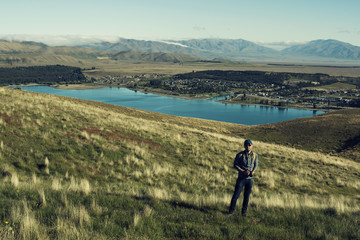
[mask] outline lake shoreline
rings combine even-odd
[[[190,100],[202,100],[211,99],[219,96],[209,96],[208,94],[204,95],[193,96],[181,95],[177,95],[171,94],[164,90],[157,90],[150,88],[145,89],[143,88],[130,88],[125,85],[121,85],[115,86],[107,84],[73,84],[69,85],[52,85],[50,86],[56,89],[69,90],[82,90],[93,89],[108,88],[106,87],[115,88],[126,88],[130,90],[142,92],[142,93],[146,94],[150,93],[151,94],[155,94],[169,97],[180,98]]]
[[[177,95],[170,93],[166,90],[149,88],[128,88],[125,84],[116,86],[111,85],[107,84],[98,84],[86,83],[84,84],[79,84],[57,85],[51,85],[49,86],[55,89],[68,90],[85,90],[94,89],[109,88],[107,87],[114,88],[125,88],[134,91],[138,91],[145,94],[154,94],[168,97],[179,98],[189,100],[207,100],[212,99],[217,97],[221,97],[220,95],[216,95],[202,94],[193,96],[189,95]],[[309,110],[314,111],[319,111],[328,112],[336,110],[340,109],[318,108],[314,108],[311,106],[296,105],[292,106],[284,106],[270,105],[254,103],[249,103],[245,101],[236,101],[236,102],[228,100],[217,100],[215,101],[225,104],[246,105],[267,107],[271,107],[285,109]],[[30,84],[26,85],[15,85],[10,87],[33,86],[41,86],[41,84]]]
[[[319,111],[328,112],[332,111],[339,110],[341,109],[336,109],[330,108],[332,109],[326,108],[314,108],[311,106],[307,107],[307,106],[298,105],[294,106],[295,105],[289,106],[284,106],[270,105],[254,103],[248,103],[245,101],[241,102],[237,101],[238,102],[234,102],[227,100],[217,100],[217,102],[220,102],[224,104],[228,104],[243,105],[248,105],[266,107],[271,107],[283,109],[295,109],[300,110]]]
[[[70,84],[68,85],[52,85],[50,86],[56,89],[69,90],[80,90],[97,89],[109,87],[107,85],[93,84]]]

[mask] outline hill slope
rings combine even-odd
[[[6,66],[29,66],[50,65],[54,65],[58,64],[63,65],[84,67],[82,66],[87,63],[87,60],[95,60],[99,57],[106,57],[110,54],[100,51],[91,49],[72,47],[51,47],[41,43],[31,42],[12,42],[0,40],[0,64]]]
[[[183,54],[165,53],[160,52],[154,53],[143,53],[134,51],[130,50],[132,51],[127,51],[121,52],[114,54],[111,58],[115,60],[139,61],[150,62],[168,62],[179,63],[183,62],[200,61],[201,59],[194,57],[190,55]]]
[[[296,119],[278,123],[256,126],[246,131],[246,134],[253,136],[254,138],[262,141],[269,142],[291,146],[312,151],[318,151],[347,157],[355,161],[360,161],[360,109],[345,109],[309,118]]]
[[[59,65],[78,66],[84,66],[83,61],[77,58],[69,56],[64,55],[32,54],[0,54],[0,65],[7,66],[5,67],[12,66],[29,66],[54,65],[61,64]]]
[[[278,239],[349,238],[359,238],[360,232],[355,222],[360,221],[359,190],[359,163],[342,158],[255,141],[255,151],[259,154],[260,165],[255,181],[249,212],[250,219],[242,219],[238,212],[230,218],[222,214],[227,211],[237,174],[232,168],[233,157],[242,148],[243,138],[236,137],[236,133],[252,127],[195,119],[177,117],[71,98],[0,88],[0,206],[1,214],[0,237],[11,239],[71,239],[148,238],[152,239],[169,238],[234,239],[249,236],[253,239],[274,238]]]
[[[42,43],[32,42],[12,42],[0,40],[0,54],[14,55],[15,54],[21,54],[26,55],[24,54],[47,55],[64,55],[82,59],[93,59],[100,56],[107,56],[107,53],[96,50],[86,48],[72,47],[68,47],[64,46],[60,47],[54,47],[48,46]]]

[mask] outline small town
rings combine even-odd
[[[325,81],[317,81],[312,78],[315,76],[302,76],[308,79],[281,81],[240,81],[197,78],[183,78],[178,76],[174,76],[161,74],[140,74],[138,75],[112,76],[108,75],[97,80],[93,79],[96,83],[120,87],[125,87],[146,92],[156,92],[172,96],[192,98],[209,98],[219,96],[225,96],[224,103],[243,104],[250,104],[270,106],[302,108],[307,109],[317,109],[328,110],[346,108],[360,107],[360,93],[359,80],[347,78],[342,82],[335,78],[330,78]],[[351,80],[356,84],[350,84]]]

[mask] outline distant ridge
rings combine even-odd
[[[83,60],[96,60],[100,58],[115,60],[143,62],[167,62],[178,63],[185,62],[202,61],[202,59],[188,54],[183,54],[159,52],[139,52],[132,50],[128,50],[119,52],[111,51],[103,51],[86,47],[51,46],[41,43],[28,41],[23,42],[0,40],[0,63],[4,63],[10,65],[40,65],[57,64],[74,65],[76,66],[81,65]]]
[[[183,46],[180,44],[176,44],[168,42],[160,41],[150,41],[120,38],[119,41],[114,43],[108,42],[95,43],[86,45],[80,45],[80,47],[86,47],[103,51],[121,52],[128,51],[132,50],[138,52],[157,53],[161,52],[166,53],[187,54],[200,58],[208,59],[209,60],[217,57],[221,57],[221,54],[218,54],[206,51]]]
[[[216,58],[228,59],[237,61],[248,60],[277,61],[295,61],[299,60],[303,62],[324,62],[343,61],[355,61],[360,59],[360,48],[351,44],[335,40],[315,40],[304,44],[300,44],[281,50],[277,50],[257,44],[253,42],[241,39],[196,39],[177,41],[170,40],[164,41],[149,41],[130,39],[119,39],[119,41],[114,43],[108,42],[94,43],[82,46],[104,51],[127,51],[131,50],[141,52],[149,52],[147,53],[159,52],[187,54],[208,60],[212,60]]]
[[[238,39],[234,40],[224,39],[195,39],[184,41],[174,41],[170,40],[166,41],[149,41],[130,39],[121,39],[115,43],[105,42],[86,45],[82,46],[104,51],[127,51],[131,50],[139,52],[146,52],[150,53],[159,52],[185,54],[191,55],[208,60],[212,60],[215,58],[220,58],[234,60],[239,60],[245,58],[271,58],[279,55],[279,52],[270,48],[264,47],[249,41]]]
[[[200,50],[223,54],[232,58],[244,56],[261,56],[274,55],[278,55],[278,51],[273,49],[256,44],[252,42],[241,39],[194,39],[190,40],[178,41],[175,42],[189,47]]]
[[[300,44],[280,50],[276,50],[253,42],[241,39],[194,39],[178,41],[171,40],[161,41],[150,41],[120,38],[116,41],[95,41],[89,40],[87,43],[83,38],[80,45],[70,47],[68,46],[51,46],[41,43],[29,41],[23,42],[8,41],[0,40],[0,54],[52,54],[70,56],[82,59],[96,59],[99,57],[105,57],[112,59],[134,60],[139,57],[138,61],[157,61],[181,62],[181,59],[189,59],[193,61],[189,55],[196,59],[201,59],[209,61],[216,59],[224,59],[232,61],[246,61],[283,62],[336,63],[344,63],[359,64],[360,56],[360,47],[336,40],[331,39],[325,40],[315,40],[304,44]],[[129,51],[149,54],[138,54],[133,56],[129,56]],[[179,54],[183,56],[168,55],[165,54]],[[124,53],[119,55],[119,51]],[[155,52],[157,56],[153,55]]]
[[[360,60],[360,47],[355,46],[348,43],[343,42],[331,39],[326,40],[315,40],[308,43],[294,46],[282,50],[283,53],[290,55],[311,56],[322,57],[342,59],[347,59]]]

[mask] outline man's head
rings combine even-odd
[[[252,141],[249,139],[248,139],[244,141],[244,145],[245,149],[247,152],[251,152],[253,145]]]

